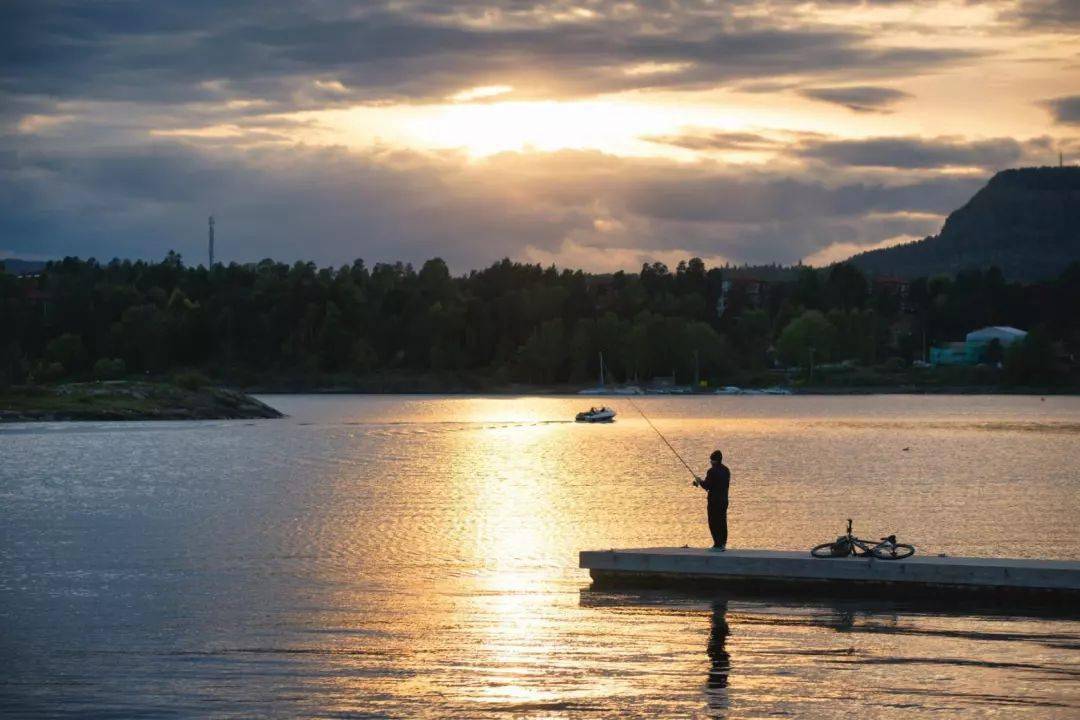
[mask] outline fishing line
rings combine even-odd
[[[639,413],[647,423],[657,434],[675,455],[696,481],[698,479],[696,473],[687,463],[661,432],[655,426],[631,398],[627,398],[628,401]]]

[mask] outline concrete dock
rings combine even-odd
[[[865,558],[813,558],[806,552],[733,549],[722,553],[698,548],[657,548],[581,551],[580,567],[588,569],[596,585],[630,585],[660,587],[694,586],[745,592],[796,594],[863,595],[926,597],[930,593],[954,595],[976,595],[991,599],[1020,597],[1061,602],[1080,602],[1080,562],[1019,559],[917,556],[905,560],[887,561]]]

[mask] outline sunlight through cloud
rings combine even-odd
[[[463,103],[486,99],[512,92],[514,87],[506,85],[493,85],[489,86],[480,86],[461,91],[448,97],[450,101]]]

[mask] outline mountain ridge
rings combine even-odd
[[[949,214],[939,233],[917,241],[857,254],[845,260],[870,273],[893,275],[906,278],[955,273],[968,269],[998,266],[1008,279],[1031,282],[1056,277],[1070,262],[1080,259],[1080,166],[1011,169],[998,172],[965,205]]]

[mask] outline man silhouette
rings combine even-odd
[[[708,494],[707,505],[707,512],[709,528],[713,539],[713,551],[726,551],[727,537],[728,533],[727,524],[727,515],[729,495],[730,471],[723,463],[723,454],[718,448],[710,456],[711,466],[704,479],[696,477],[693,484],[706,490]]]

